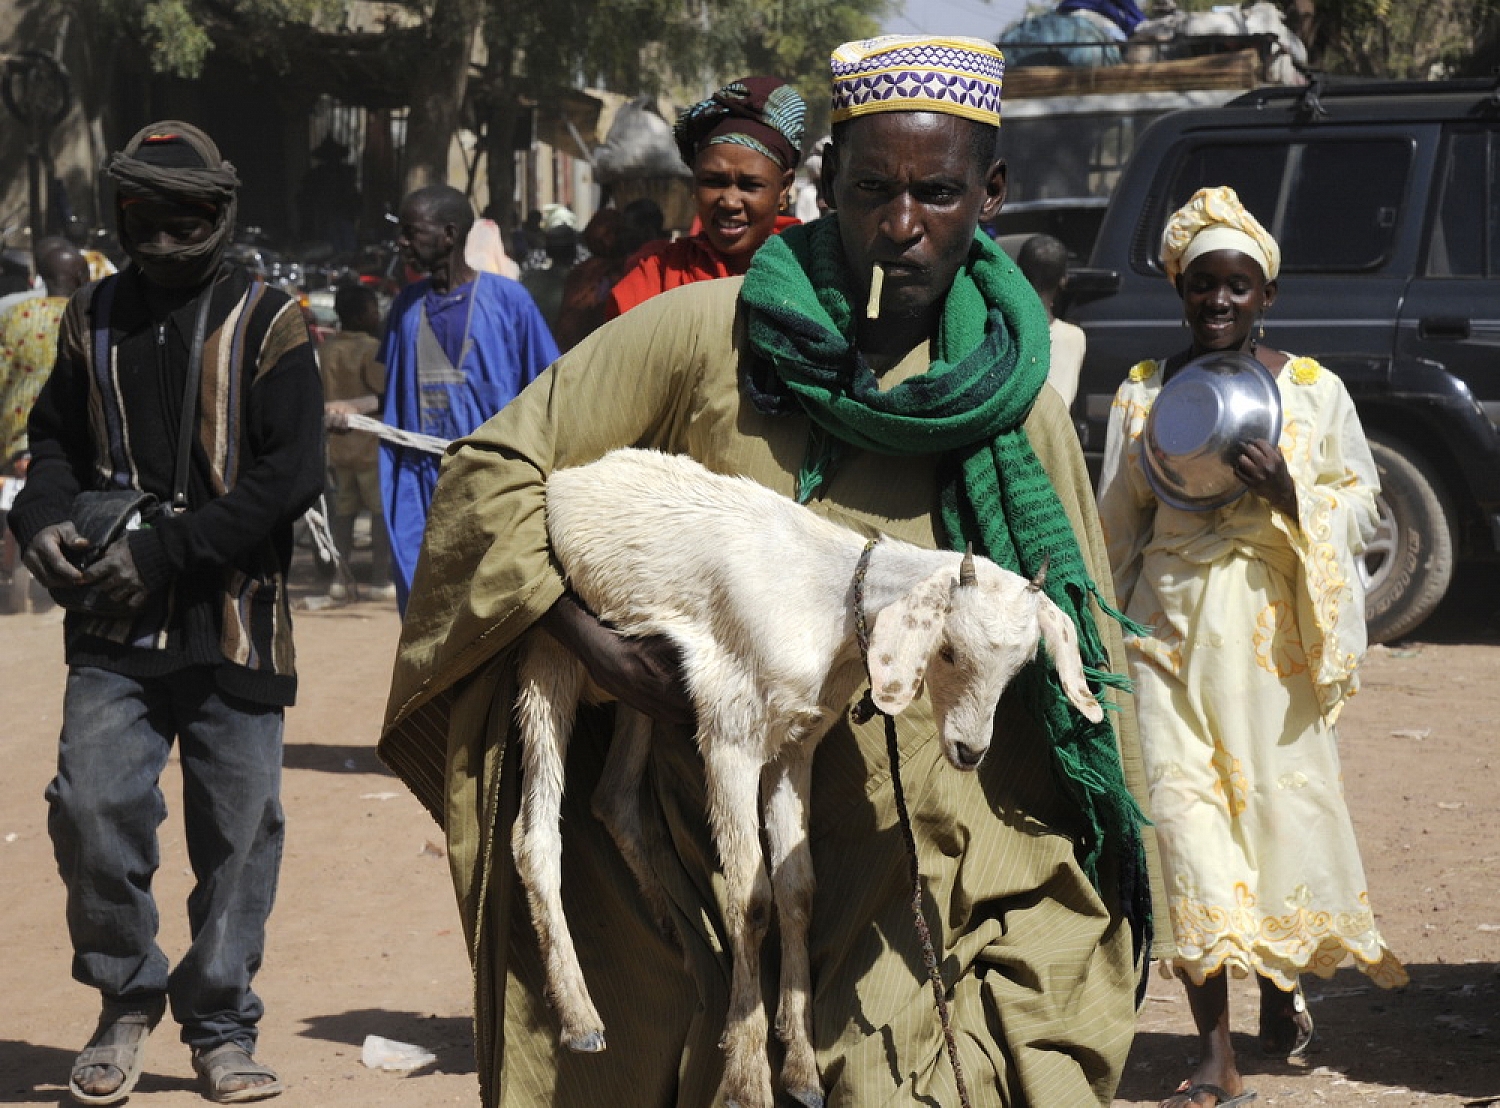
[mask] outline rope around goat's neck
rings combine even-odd
[[[864,695],[850,712],[855,723],[865,723],[878,713],[884,716],[887,747],[898,820],[907,850],[912,891],[911,908],[942,1029],[946,1049],[953,1071],[961,1108],[971,1108],[964,1074],[960,1063],[942,978],[930,930],[925,919],[918,853],[900,774],[900,758],[894,717],[880,712],[874,703],[871,688]],[[855,571],[853,582],[856,639],[868,674],[870,637],[865,605],[864,586],[874,548],[879,541],[878,535],[865,544]]]

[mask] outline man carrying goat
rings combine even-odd
[[[1076,627],[1083,665],[1095,683],[1123,669],[1119,630],[1094,601],[1108,599],[1108,574],[1086,471],[1061,401],[1047,390],[1047,318],[1023,277],[975,228],[1004,201],[1006,166],[995,158],[1002,59],[979,40],[889,38],[848,44],[834,54],[834,136],[823,163],[831,216],[771,240],[746,275],[669,292],[596,332],[445,459],[400,650],[381,752],[444,824],[477,978],[479,1071],[485,1103],[708,1107],[719,1086],[730,979],[722,888],[704,806],[704,776],[675,654],[663,639],[625,639],[598,621],[566,587],[549,546],[544,506],[547,475],[628,445],[690,455],[714,471],[747,476],[860,533],[979,554],[1033,579]],[[1129,1048],[1155,861],[1134,801],[1142,782],[1129,702],[1093,722],[1068,703],[1051,662],[1041,656],[999,702],[990,754],[970,775],[949,771],[925,696],[901,714],[896,739],[950,1020],[973,1105],[1109,1103]],[[810,840],[817,883],[809,931],[814,1047],[829,1105],[959,1101],[916,939],[883,720],[842,716],[820,743],[813,768]],[[522,783],[514,733],[515,643],[536,626],[581,658],[595,685],[656,720],[640,806],[656,879],[670,904],[679,945],[659,934],[649,905],[589,803],[610,738],[607,710],[580,712],[569,749],[562,880],[584,974],[609,1034],[607,1051],[575,1055],[559,1048],[534,936],[508,850]],[[761,590],[800,573],[795,564],[765,564]],[[680,543],[704,541],[680,526]]]

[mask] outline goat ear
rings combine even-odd
[[[1038,595],[1038,617],[1041,633],[1057,670],[1065,694],[1070,702],[1090,721],[1099,723],[1103,718],[1103,708],[1088,687],[1084,674],[1076,630],[1071,620],[1046,595]]]
[[[870,643],[868,663],[873,702],[882,712],[894,716],[905,710],[921,689],[928,661],[943,631],[955,578],[952,569],[943,569],[922,581],[901,598],[879,612],[876,617]]]

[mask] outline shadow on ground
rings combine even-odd
[[[287,743],[283,750],[283,769],[348,774],[375,774],[392,776],[389,770],[380,762],[372,748],[320,743]]]
[[[1500,565],[1471,563],[1457,567],[1452,585],[1443,601],[1431,617],[1403,640],[1388,645],[1399,646],[1401,642],[1425,642],[1451,644],[1486,644],[1500,642]]]
[[[466,1017],[443,1017],[412,1012],[377,1009],[362,1009],[336,1014],[304,1018],[302,1036],[361,1048],[366,1036],[372,1034],[388,1039],[421,1047],[437,1056],[437,1061],[418,1072],[437,1072],[453,1074],[471,1074],[475,1072],[474,1045],[471,1020]]]
[[[18,1041],[0,1039],[0,1095],[0,1104],[57,1105],[75,1105],[67,1090],[68,1075],[77,1052],[73,1050]],[[148,1053],[147,1070],[140,1079],[134,1094],[145,1095],[155,1092],[192,1090],[197,1087],[188,1079],[151,1073]],[[163,1045],[153,1040],[153,1048],[161,1049]]]
[[[1234,1046],[1248,1085],[1253,1087],[1256,1074],[1294,1074],[1298,1069],[1327,1068],[1354,1082],[1464,1098],[1483,1098],[1500,1094],[1500,1053],[1495,1046],[1500,1030],[1500,965],[1489,962],[1457,965],[1437,964],[1407,966],[1412,984],[1400,991],[1382,991],[1354,972],[1342,972],[1332,980],[1302,979],[1318,1032],[1305,1064],[1272,1061],[1260,1055],[1253,1026],[1234,1036]],[[1123,1100],[1155,1100],[1169,1094],[1197,1062],[1196,1039],[1185,1025],[1181,1033],[1144,1032],[1137,1035],[1118,1095]]]
[[[54,1047],[0,1038],[0,1104],[25,1104],[48,1103],[51,1098],[60,1103],[66,1103],[65,1088],[67,1074],[76,1052]]]

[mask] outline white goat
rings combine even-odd
[[[740,1108],[772,1108],[773,1097],[758,965],[773,893],[759,838],[761,798],[783,948],[776,1030],[787,1046],[781,1080],[788,1093],[811,1108],[824,1103],[812,1042],[807,932],[814,884],[807,830],[812,755],[817,742],[847,708],[866,672],[857,643],[853,582],[866,540],[748,479],[715,475],[687,457],[620,449],[589,465],[556,471],[547,484],[547,523],[552,549],[574,591],[597,616],[628,636],[665,635],[676,643],[697,717],[697,742],[705,764],[709,823],[725,876],[725,917],[734,960],[720,1098]],[[868,674],[876,706],[891,716],[902,712],[926,683],[944,754],[957,770],[975,770],[990,745],[996,705],[1006,685],[1045,639],[1070,701],[1093,721],[1103,714],[1085,681],[1073,625],[1038,587],[990,562],[886,539],[870,552],[863,588],[871,623]],[[579,699],[592,694],[582,663],[539,628],[525,637],[519,661],[518,730],[524,746],[525,787],[513,845],[544,959],[549,996],[560,1016],[562,1044],[578,1052],[604,1050],[604,1028],[588,994],[562,908],[560,813],[565,753]],[[660,919],[670,911],[646,860],[637,807],[651,724],[623,706],[595,803]]]

